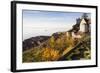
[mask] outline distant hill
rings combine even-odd
[[[35,36],[37,37],[32,37],[23,41],[23,51],[29,50],[29,49],[34,47],[39,46],[39,44],[49,39],[51,37],[49,36]]]

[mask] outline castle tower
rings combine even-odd
[[[85,27],[87,26],[86,22],[84,18],[82,18],[80,24],[80,30],[78,31],[82,32],[86,32],[87,28]]]
[[[91,23],[90,19],[89,19],[87,14],[85,13],[84,13],[81,19],[80,24],[80,30],[79,31],[87,33],[90,32],[90,23],[91,25],[90,21]]]

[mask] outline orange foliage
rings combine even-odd
[[[46,61],[50,61],[57,60],[58,59],[60,55],[58,50],[56,50],[49,48],[44,48],[42,55],[42,59]]]

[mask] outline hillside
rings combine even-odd
[[[54,61],[61,60],[59,61],[64,60],[73,60],[86,59],[90,59],[90,36],[87,34],[82,34],[82,38],[80,39],[72,39],[74,38],[70,35],[68,36],[67,37],[66,32],[59,32],[52,34],[52,36],[49,36],[48,39],[46,39],[43,41],[38,45],[32,47],[27,50],[23,51],[23,62],[34,62],[49,61]],[[84,39],[86,40],[83,40]]]
[[[76,46],[72,48],[72,50],[67,53],[66,54],[66,50],[63,52],[63,56],[59,58],[60,62],[62,60],[82,60],[80,59],[84,60],[82,59],[88,60],[86,59],[91,59],[91,45],[90,47],[91,43],[91,39],[90,35],[85,35]]]

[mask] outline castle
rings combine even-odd
[[[67,34],[69,34],[70,33],[73,38],[81,38],[81,34],[86,33],[86,34],[90,34],[91,32],[91,20],[85,12],[81,18],[77,18],[76,20],[76,24],[72,26],[74,27],[70,30],[69,30]]]

